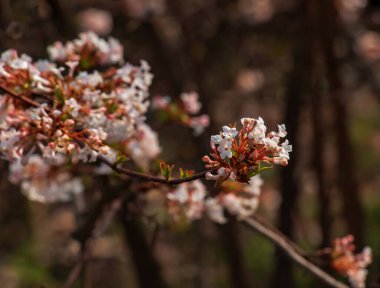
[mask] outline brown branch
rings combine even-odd
[[[300,252],[302,251],[301,249],[279,232],[272,228],[257,217],[255,216],[244,220],[244,224],[249,228],[254,230],[271,241],[284,252],[290,259],[303,268],[331,287],[340,288],[350,288],[347,285],[337,280],[303,257]]]
[[[107,202],[100,203],[103,211],[105,206],[109,206],[107,210],[102,213],[98,214],[98,218],[102,219],[91,219],[91,220],[99,223],[93,223],[94,227],[87,239],[83,239],[82,246],[82,252],[80,257],[75,265],[72,269],[63,286],[63,288],[68,288],[72,286],[76,281],[84,269],[86,263],[91,258],[91,252],[94,242],[98,238],[106,231],[114,217],[117,212],[121,207],[122,202],[126,199],[125,195],[114,199],[111,203]]]
[[[40,104],[37,102],[29,98],[24,96],[25,95],[20,95],[15,93],[2,85],[0,85],[0,92],[2,92],[8,94],[12,97],[32,106],[38,108],[36,107],[40,107]]]
[[[98,160],[101,162],[105,164],[111,168],[116,172],[132,177],[149,181],[154,182],[172,185],[181,184],[181,183],[193,181],[197,179],[204,178],[207,172],[213,171],[213,170],[201,172],[188,177],[182,178],[177,178],[167,179],[143,173],[138,172],[121,167],[120,167],[118,163],[114,163],[105,158],[99,155]]]

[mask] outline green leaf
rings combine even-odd
[[[274,167],[272,166],[268,166],[260,167],[260,164],[258,168],[259,169],[254,169],[249,172],[248,174],[249,178],[251,178],[260,173],[266,170],[272,169]]]
[[[181,168],[179,168],[180,174],[180,178],[182,179],[186,177],[186,172]]]
[[[158,110],[157,113],[157,117],[159,121],[159,122],[164,123],[169,121],[170,117],[168,113],[169,112],[167,112],[163,110]]]
[[[113,113],[117,110],[118,106],[115,102],[114,104],[110,105],[107,110],[109,113]]]
[[[58,89],[60,88],[55,88],[55,94],[57,98],[59,104],[62,105],[65,103],[65,100],[63,95],[62,90]]]
[[[161,161],[160,164],[160,170],[162,175],[164,176],[166,172],[167,168],[167,164],[163,161]]]
[[[128,159],[128,157],[124,154],[123,154],[120,152],[119,151],[116,157],[116,161],[117,163],[121,163],[127,161]]]
[[[175,165],[170,165],[166,164],[163,160],[161,163],[160,161],[160,168],[162,176],[167,180],[169,180],[171,177],[174,166]]]
[[[91,61],[90,63],[89,59],[83,58],[80,61],[80,67],[84,70],[86,70],[90,68],[91,66]]]

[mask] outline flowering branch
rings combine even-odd
[[[243,221],[244,224],[251,229],[253,229],[260,234],[265,237],[276,245],[285,252],[288,257],[300,266],[306,270],[331,287],[340,288],[349,288],[348,286],[341,282],[335,279],[315,265],[303,257],[300,253],[301,249],[279,232],[272,228],[266,223],[265,223],[256,216],[252,216],[251,218],[248,218]]]
[[[153,76],[147,63],[143,60],[139,67],[124,62],[122,45],[115,39],[102,40],[94,33],[83,33],[80,38],[65,44],[58,42],[48,48],[51,62],[44,60],[35,61],[27,55],[18,56],[17,51],[9,50],[0,55],[0,92],[5,94],[0,99],[1,120],[0,139],[0,155],[10,161],[10,180],[14,183],[22,183],[22,190],[30,199],[42,202],[69,201],[76,195],[83,192],[84,186],[79,177],[72,177],[71,164],[97,162],[99,166],[93,171],[100,174],[115,172],[145,181],[178,186],[172,187],[162,187],[166,194],[168,212],[177,220],[183,216],[189,220],[197,220],[205,213],[215,222],[222,224],[227,222],[226,213],[232,214],[282,248],[291,259],[333,287],[343,288],[347,286],[337,281],[306,259],[302,251],[274,229],[255,218],[250,218],[258,207],[262,180],[258,174],[276,164],[287,166],[292,147],[285,138],[287,134],[285,125],[278,125],[278,131],[268,131],[262,118],[242,118],[240,130],[236,125],[224,126],[219,134],[211,136],[211,153],[202,158],[207,170],[196,174],[180,169],[180,178],[171,178],[173,166],[161,163],[161,176],[145,174],[122,167],[120,160],[127,156],[140,168],[147,170],[151,162],[161,151],[156,134],[145,122],[149,104],[148,98]],[[120,205],[116,200],[120,191],[115,194],[106,189],[104,197],[95,208],[94,212],[76,234],[82,245],[82,256],[67,280],[65,287],[69,287],[76,279],[90,256],[91,243],[105,229],[99,218],[105,208],[115,202],[115,212]],[[201,107],[196,93],[181,94],[181,102],[171,103],[166,97],[156,98],[153,105],[171,119],[193,128],[196,134],[200,134],[208,123],[207,115],[197,116]],[[344,249],[336,249],[332,263],[353,283],[364,283],[367,271],[365,267],[370,261],[369,249],[355,256],[347,245],[341,245]],[[216,181],[215,186],[219,188],[216,194],[209,193],[200,178]],[[109,214],[106,224],[113,217],[114,212]],[[98,71],[93,69],[98,67],[105,68]],[[352,242],[344,239],[339,243]]]

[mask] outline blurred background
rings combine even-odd
[[[307,251],[314,251],[330,245],[333,238],[352,233],[360,250],[366,244],[374,249],[374,262],[370,268],[368,287],[380,287],[380,196],[380,1],[346,0],[84,0],[0,0],[0,51],[12,48],[36,58],[46,57],[46,46],[58,40],[64,41],[76,38],[79,32],[91,30],[104,37],[111,35],[120,40],[125,47],[125,59],[136,65],[143,58],[151,65],[154,76],[152,95],[170,95],[175,98],[182,92],[198,91],[204,111],[210,115],[211,125],[202,136],[194,138],[190,130],[174,126],[164,127],[155,124],[154,116],[148,119],[157,130],[163,150],[162,158],[183,167],[202,170],[201,156],[208,154],[209,136],[218,132],[222,125],[236,122],[242,117],[263,117],[271,130],[279,123],[285,123],[289,133],[288,138],[293,147],[289,166],[264,173],[265,184],[258,213],[267,219]],[[323,287],[320,282],[296,267],[269,242],[234,221],[219,227],[205,218],[192,224],[167,222],[163,225],[156,225],[157,219],[148,217],[138,225],[130,227],[126,242],[119,223],[114,223],[96,241],[82,278],[88,279],[72,287],[153,287],[140,279],[155,279],[157,271],[139,269],[146,259],[153,262],[166,285],[157,282],[157,287]],[[78,257],[79,244],[69,236],[77,227],[78,219],[72,204],[42,205],[28,201],[7,179],[7,163],[0,162],[0,287],[61,287]],[[154,245],[145,247],[140,241],[154,239]],[[85,193],[92,193],[97,187],[92,185]]]

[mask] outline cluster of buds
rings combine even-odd
[[[366,268],[372,261],[372,252],[370,247],[365,247],[361,253],[355,254],[354,255],[355,247],[353,243],[354,239],[353,235],[349,235],[342,238],[335,239],[331,251],[331,264],[334,269],[341,274],[347,277],[354,288],[364,288],[367,275],[368,272]]]
[[[229,180],[224,182],[221,186],[218,194],[213,197],[206,198],[206,189],[202,182],[198,180],[192,182],[180,184],[172,191],[167,194],[169,212],[174,219],[178,219],[180,215],[184,216],[187,220],[192,221],[200,218],[204,212],[208,215],[211,220],[222,225],[227,222],[226,211],[230,214],[236,216],[237,220],[242,220],[251,216],[256,210],[258,206],[263,182],[260,175],[255,175],[247,184]]]
[[[186,127],[192,128],[195,136],[202,134],[205,128],[209,126],[209,117],[205,114],[199,115],[202,105],[199,101],[199,97],[197,93],[193,92],[181,94],[179,101],[174,101],[168,96],[155,96],[153,99],[152,106],[158,113],[159,121],[164,122],[171,121],[176,122]]]
[[[72,163],[97,161],[99,155],[114,160],[118,154],[133,160],[140,168],[147,168],[149,162],[161,152],[155,132],[145,122],[145,115],[149,107],[149,89],[153,78],[148,64],[142,61],[139,67],[128,64],[113,66],[109,65],[124,63],[122,46],[114,38],[108,41],[98,38],[94,33],[84,33],[76,40],[63,44],[59,42],[48,48],[51,60],[34,61],[27,55],[19,55],[15,50],[8,50],[0,56],[0,91],[3,93],[0,98],[0,152],[2,157],[12,162],[28,165],[29,161],[42,157],[46,165],[64,165]],[[50,197],[48,185],[39,185],[41,196],[30,196],[35,199],[69,199],[65,196]],[[23,187],[32,187],[41,180],[32,181],[32,174],[26,177],[16,177]],[[25,192],[26,195],[35,195],[32,188]],[[11,170],[20,172],[26,170],[20,168]],[[70,179],[67,175],[58,179]],[[87,70],[96,67],[100,70]]]
[[[268,167],[261,167],[261,163],[278,164],[285,166],[288,165],[289,153],[293,150],[287,139],[281,143],[281,139],[287,135],[284,125],[278,125],[278,132],[273,132],[266,133],[267,129],[262,118],[255,119],[253,118],[242,118],[241,122],[243,126],[239,132],[236,127],[224,126],[220,134],[211,136],[211,159],[208,155],[203,157],[207,169],[215,170],[217,174],[209,172],[205,177],[209,180],[217,180],[218,185],[228,179],[232,179],[241,182],[248,183],[251,178]]]

